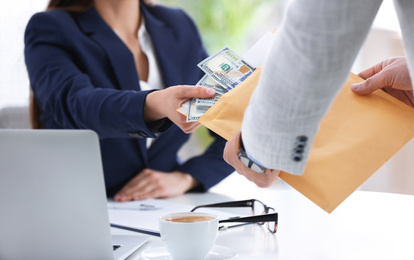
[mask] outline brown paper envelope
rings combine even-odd
[[[243,118],[244,112],[248,105],[251,96],[258,83],[262,68],[260,65],[254,72],[235,88],[221,96],[219,100],[207,112],[203,114],[199,120],[199,122],[211,130],[215,132],[227,140],[231,139],[240,129]]]
[[[377,91],[367,96],[359,96],[353,93],[350,88],[351,84],[363,81],[358,76],[351,74],[348,80],[334,101],[329,111],[321,122],[309,155],[308,161],[303,175],[299,176],[281,172],[280,177],[290,185],[326,211],[330,213],[410,140],[414,137],[414,110],[408,106],[382,91]],[[240,129],[243,115],[251,94],[257,85],[261,70],[259,67],[254,73],[236,88],[222,96],[219,101],[200,118],[200,122],[205,126],[228,140]]]

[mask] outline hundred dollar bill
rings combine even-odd
[[[188,109],[189,109],[190,102],[189,100],[185,102],[175,111],[177,111],[182,114],[186,116],[187,116]]]
[[[202,108],[206,107],[208,108],[215,104],[221,96],[222,95],[229,91],[228,90],[224,88],[219,84],[213,80],[210,76],[206,75],[204,75],[197,83],[197,85],[199,85],[213,89],[217,92],[216,93],[214,97],[205,99],[200,98],[196,98],[195,104],[197,108],[203,107]]]
[[[207,87],[215,90],[216,91],[216,95],[214,97],[206,99],[197,98],[195,102],[196,107],[199,106],[203,107],[207,106],[208,108],[215,104],[221,96],[223,94],[227,92],[227,90],[221,86],[210,77],[208,75],[204,75],[196,84],[197,85]],[[177,109],[177,111],[186,116],[187,116],[189,108],[190,108],[190,100],[183,103],[181,107]],[[197,110],[201,111],[206,110],[203,108]],[[193,111],[195,111],[196,108],[193,108]]]
[[[255,68],[249,64],[245,61],[238,55],[227,46],[215,54],[207,58],[198,64],[198,67],[222,86],[228,90],[230,90],[236,86],[249,76],[253,72]]]
[[[208,109],[208,107],[205,108],[201,107],[199,108],[195,105],[196,99],[191,99],[189,105],[188,111],[187,113],[187,117],[186,121],[189,122],[196,122]]]
[[[206,99],[196,98],[195,105],[196,107],[201,109],[202,108],[210,108],[212,106],[218,101],[220,97],[215,97]]]
[[[219,84],[212,78],[206,74],[195,84],[201,86],[202,86],[214,89],[217,92],[215,93],[222,95],[229,91],[223,87]]]
[[[196,107],[206,107],[204,106],[210,107],[216,103],[221,96],[222,95],[228,91],[216,82],[210,77],[208,75],[204,75],[197,83],[197,85],[199,85],[207,87],[215,90],[216,92],[215,96],[211,98],[204,99],[200,98],[196,98],[196,102],[195,103]]]

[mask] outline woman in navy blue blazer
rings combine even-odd
[[[177,196],[191,190],[205,191],[229,175],[234,169],[222,159],[225,140],[213,134],[215,140],[202,155],[195,156],[180,164],[177,152],[189,138],[188,134],[198,127],[199,123],[185,123],[185,117],[175,110],[186,100],[193,97],[207,98],[214,95],[214,91],[201,87],[192,86],[202,77],[202,71],[197,68],[197,63],[208,57],[194,23],[183,11],[152,4],[147,1],[131,0],[51,0],[47,11],[33,15],[27,26],[25,36],[25,59],[33,92],[40,109],[40,120],[44,128],[55,129],[92,129],[99,134],[107,193],[118,201]]]

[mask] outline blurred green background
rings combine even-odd
[[[159,3],[182,9],[186,11],[195,21],[202,36],[203,42],[208,50],[211,54],[226,46],[228,46],[241,55],[249,48],[247,39],[252,31],[263,24],[274,6],[276,6],[277,0],[185,0],[158,0]]]
[[[262,36],[261,32],[266,32],[266,27],[273,31],[275,27],[266,23],[267,18],[272,15],[272,11],[278,1],[276,0],[181,0],[157,0],[158,3],[185,10],[194,20],[200,32],[204,44],[208,52],[212,54],[216,52],[225,46],[228,46],[241,56]],[[196,130],[192,143],[197,145],[200,149],[204,149],[212,140],[205,127],[202,126]]]

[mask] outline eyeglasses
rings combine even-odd
[[[192,212],[200,208],[215,207],[247,207],[251,208],[251,211],[253,216],[249,217],[240,217],[232,218],[224,220],[220,220],[219,223],[243,223],[248,224],[257,223],[261,225],[266,224],[267,229],[272,233],[276,233],[277,229],[278,221],[278,214],[275,209],[266,205],[262,202],[258,200],[254,199],[245,200],[229,202],[201,205],[194,208],[190,211]]]

